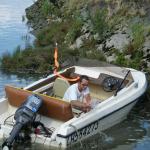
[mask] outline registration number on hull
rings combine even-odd
[[[72,133],[67,139],[67,145],[71,144],[72,143],[76,142],[81,139],[86,137],[87,136],[91,134],[98,129],[98,121],[97,121],[95,122],[94,122],[83,128],[78,130],[77,131]]]

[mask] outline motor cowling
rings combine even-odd
[[[42,104],[42,99],[37,95],[32,95],[28,97],[27,98],[23,104],[19,107],[15,113],[14,118],[16,121],[16,122],[10,134],[9,138],[6,139],[2,145],[3,150],[6,149],[11,149],[13,143],[23,127],[31,123],[31,125],[34,121],[36,117],[36,115],[38,111]]]

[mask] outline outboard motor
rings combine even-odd
[[[15,118],[16,122],[10,134],[9,138],[6,139],[2,145],[2,149],[5,150],[10,150],[12,146],[12,145],[16,138],[19,134],[22,128],[27,125],[31,123],[31,125],[34,121],[36,117],[36,113],[37,113],[42,104],[42,100],[39,96],[35,95],[30,95],[32,96],[29,96],[25,102],[19,107],[15,113],[14,120]]]

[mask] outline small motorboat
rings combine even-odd
[[[54,73],[31,84],[23,88],[19,88],[8,85],[5,86],[6,97],[0,99],[0,124],[1,122],[0,134],[2,138],[8,138],[10,134],[14,127],[15,122],[14,115],[17,109],[22,106],[23,102],[30,96],[35,94],[39,96],[42,100],[42,105],[39,109],[38,113],[34,119],[34,122],[41,122],[37,125],[34,125],[34,128],[30,123],[31,128],[30,134],[32,141],[43,144],[56,147],[60,147],[65,148],[73,144],[91,136],[99,132],[109,128],[115,125],[125,119],[130,111],[147,89],[147,82],[145,74],[142,72],[134,69],[115,66],[89,67],[77,66],[73,66],[65,69],[56,73]],[[81,75],[87,75],[89,78],[89,86],[91,98],[100,102],[95,104],[94,108],[87,112],[83,112],[73,109],[68,101],[63,100],[62,98],[67,88],[72,84],[78,82],[74,80],[72,81],[66,79],[74,79]]]

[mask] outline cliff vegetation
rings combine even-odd
[[[27,45],[26,49],[17,48],[13,55],[8,54],[4,56],[1,61],[1,67],[6,68],[10,71],[16,71],[36,73],[45,73],[53,69],[53,56],[55,44],[57,41],[59,52],[59,61],[62,65],[68,62],[72,62],[80,58],[86,58],[95,59],[123,66],[135,68],[140,70],[149,71],[150,65],[150,4],[150,0],[66,0],[37,0],[32,6],[26,9],[26,16],[28,19],[28,25],[33,28],[32,32],[36,37],[36,39],[33,46]]]

